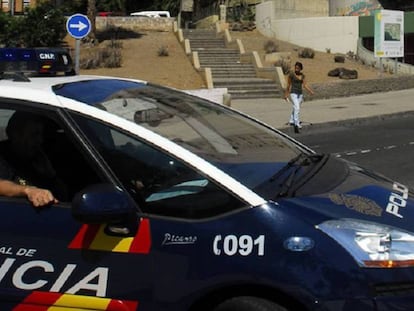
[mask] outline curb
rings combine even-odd
[[[360,125],[364,125],[373,121],[381,121],[398,118],[399,119],[409,117],[414,117],[414,111],[405,111],[403,112],[394,113],[388,114],[383,114],[369,117],[348,119],[345,120],[331,121],[320,123],[316,123],[308,125],[302,125],[302,131],[317,130],[335,127],[346,127]],[[284,132],[289,132],[293,129],[290,127],[284,127],[282,128],[277,129]]]

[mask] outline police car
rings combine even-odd
[[[24,198],[0,197],[0,209],[3,220],[0,227],[0,310],[65,310],[156,311],[160,310],[213,311],[263,311],[414,310],[414,202],[412,194],[407,187],[359,166],[326,154],[318,154],[281,132],[232,109],[180,91],[137,80],[81,75],[46,77],[24,76],[28,79],[11,79],[5,76],[0,82],[0,139],[6,141],[8,121],[17,112],[24,111],[44,119],[44,149],[67,190],[56,205],[36,209]]]

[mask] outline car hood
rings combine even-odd
[[[352,163],[346,163],[349,169],[346,177],[343,181],[327,191],[322,193],[299,196],[283,199],[277,201],[281,206],[296,210],[302,214],[308,212],[317,212],[306,215],[312,218],[311,214],[316,215],[315,223],[330,219],[349,218],[359,219],[393,226],[414,232],[414,196],[407,186],[389,179],[379,174],[361,167]],[[308,183],[312,183],[311,179]]]

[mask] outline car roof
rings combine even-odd
[[[8,79],[0,79],[0,97],[7,98],[35,101],[57,106],[61,106],[60,102],[57,99],[56,94],[52,91],[52,87],[61,84],[81,81],[103,79],[119,79],[131,81],[138,81],[142,83],[148,83],[145,81],[140,80],[105,76],[85,75],[75,75],[71,76],[64,76],[42,77],[29,77],[28,81],[24,81]]]

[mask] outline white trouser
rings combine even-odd
[[[290,96],[291,101],[292,105],[292,111],[289,122],[291,124],[293,124],[300,127],[300,106],[303,100],[303,94],[299,94],[291,93]]]

